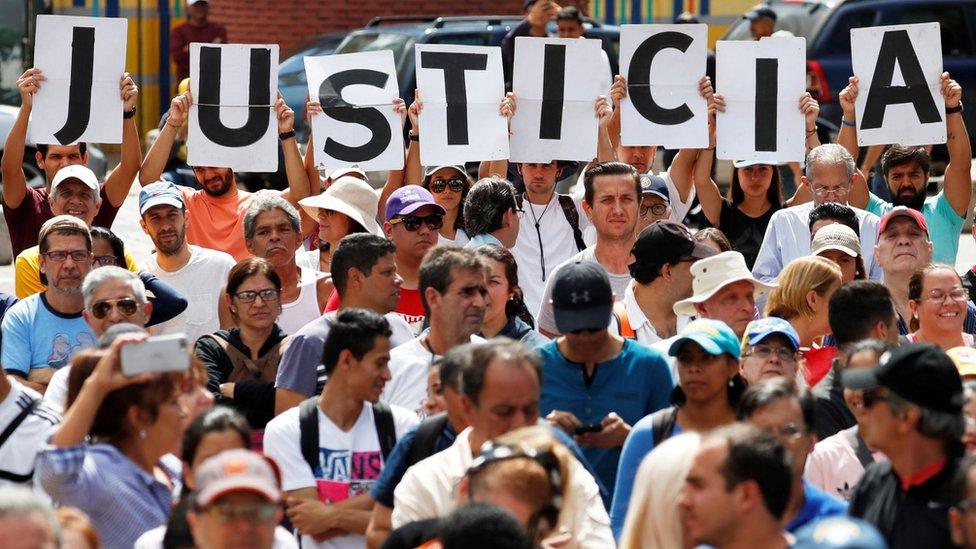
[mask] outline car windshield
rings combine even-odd
[[[830,11],[825,5],[819,3],[794,2],[790,3],[774,4],[769,6],[777,13],[777,18],[774,31],[784,30],[790,32],[795,36],[807,38],[807,46],[811,44],[812,35],[819,27]],[[721,40],[750,40],[749,21],[741,18],[732,25],[725,35]]]
[[[304,72],[304,64],[303,57],[310,56],[318,56],[327,55],[333,52],[339,40],[330,40],[326,43],[316,43],[306,48],[299,51],[284,61],[279,67],[279,74],[287,74],[301,71]]]
[[[404,72],[408,57],[413,54],[413,49],[415,41],[412,37],[406,34],[388,32],[375,34],[371,33],[355,33],[348,36],[336,49],[334,53],[339,54],[388,50],[392,50],[398,76],[398,80],[402,82],[404,77]]]

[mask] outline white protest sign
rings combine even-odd
[[[716,52],[716,68],[717,92],[725,97],[726,111],[717,115],[717,158],[733,160],[758,160],[770,162],[801,161],[805,160],[806,140],[804,116],[799,109],[800,98],[806,91],[806,55],[805,38],[765,38],[759,41],[718,41]]]
[[[312,133],[315,149],[313,157],[317,168],[331,170],[354,166],[366,170],[401,170],[404,165],[404,157],[401,118],[393,109],[393,101],[400,96],[392,50],[377,51],[304,58],[309,92],[309,97],[316,98],[322,104],[323,112],[312,117]]]
[[[190,48],[190,84],[193,102],[189,114],[187,163],[192,166],[225,167],[238,171],[263,172],[276,172],[278,167],[278,127],[274,105],[276,98],[279,49],[277,45],[212,44],[191,43]]]
[[[455,165],[474,160],[497,160],[509,158],[509,144],[507,119],[498,113],[505,91],[500,47],[417,44],[415,48],[417,84],[423,105],[420,117],[420,147],[421,163],[426,166]]]
[[[940,27],[938,23],[925,23],[851,29],[851,46],[853,73],[859,78],[858,93],[855,104],[858,144],[864,146],[883,144],[923,145],[945,143],[947,139],[945,120],[945,101],[941,94],[940,78],[943,68]]]
[[[698,93],[699,81],[706,73],[707,24],[690,24],[685,25],[622,25],[620,40],[620,72],[627,80],[628,93],[621,103],[621,143],[628,146],[659,145],[672,149],[689,148],[707,148],[708,142],[707,100]]]
[[[123,103],[120,92],[120,81],[124,71],[127,33],[127,20],[123,18],[79,17],[48,15],[38,15],[36,22],[36,35],[34,55],[34,65],[47,79],[34,96],[30,123],[31,139],[37,144],[69,144],[79,142],[122,143],[122,115]]]
[[[597,155],[597,122],[595,103],[604,87],[600,40],[516,37],[513,76],[513,90],[518,98],[517,111],[512,121],[511,152],[510,161],[519,163],[540,162],[547,163],[553,160],[571,160],[590,161]]]

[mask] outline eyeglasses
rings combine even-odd
[[[668,206],[664,204],[652,204],[654,205],[643,206],[645,205],[640,206],[639,212],[641,217],[647,217],[649,212],[655,216],[662,216],[667,212]]]
[[[106,266],[119,266],[119,261],[117,257],[113,255],[99,255],[93,257],[93,263],[103,267]]]
[[[105,318],[113,308],[117,308],[123,316],[129,317],[135,314],[138,309],[138,304],[134,299],[126,297],[118,299],[101,301],[94,303],[91,307],[92,314],[95,318],[100,320]]]
[[[443,216],[437,214],[433,214],[425,217],[411,216],[397,217],[389,221],[390,225],[395,225],[401,222],[407,231],[414,232],[419,230],[422,224],[426,224],[430,230],[439,230],[443,225]]]
[[[796,361],[796,355],[795,351],[782,347],[777,347],[775,348],[768,345],[756,345],[742,355],[746,356],[754,356],[762,360],[766,360],[770,358],[775,354],[779,361],[791,363]]]
[[[957,503],[954,507],[962,511],[970,511],[976,509],[976,499],[965,500]]]
[[[967,291],[961,288],[957,288],[949,292],[947,292],[940,290],[933,290],[928,293],[927,299],[938,302],[943,302],[948,298],[954,301],[967,301],[969,296]]]
[[[253,303],[258,296],[265,302],[277,302],[279,299],[279,290],[273,289],[265,289],[257,291],[243,291],[233,294],[243,303]]]
[[[64,262],[69,257],[69,255],[74,262],[79,263],[89,260],[91,256],[91,252],[84,250],[76,250],[72,251],[55,251],[43,253],[42,255],[46,256],[49,260],[58,263]]]
[[[201,511],[208,514],[215,519],[222,522],[229,522],[237,520],[244,520],[249,522],[264,523],[268,523],[274,521],[276,517],[279,505],[271,503],[222,503],[209,506]]]
[[[771,430],[774,435],[786,440],[797,440],[807,431],[802,427],[795,423],[789,423],[773,429]]]
[[[834,187],[830,188],[819,186],[813,188],[813,193],[819,198],[823,198],[831,194],[833,194],[839,197],[846,196],[850,190],[850,185],[843,185],[845,186]]]
[[[467,185],[466,181],[459,177],[455,177],[447,180],[440,180],[430,181],[429,188],[432,193],[437,194],[443,193],[448,186],[452,192],[461,193]]]

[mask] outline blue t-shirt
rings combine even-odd
[[[72,315],[61,314],[51,308],[42,292],[28,297],[18,302],[7,311],[0,325],[3,334],[0,358],[5,371],[26,376],[32,368],[60,368],[69,364],[72,356],[77,350],[95,347],[96,338],[80,312]]]
[[[583,424],[598,423],[611,412],[616,412],[628,425],[634,425],[644,417],[669,405],[673,385],[667,363],[662,354],[631,339],[626,339],[620,353],[610,361],[598,364],[588,386],[582,364],[569,362],[558,350],[556,340],[538,349],[542,358],[543,370],[540,409],[540,415],[544,416],[553,410],[567,411],[575,415]],[[583,453],[596,472],[597,478],[608,488],[614,486],[621,449],[583,447]],[[604,502],[609,506],[610,500]]]
[[[787,532],[794,533],[805,525],[825,517],[846,515],[848,510],[848,503],[831,496],[808,482],[804,478],[803,482],[805,502],[802,509],[789,523],[786,527]]]
[[[933,261],[950,265],[955,265],[960,235],[965,219],[956,212],[945,197],[943,190],[939,193],[926,199],[922,208],[922,212],[929,230],[929,237],[933,245]],[[882,200],[871,193],[866,210],[877,215],[882,216],[893,208],[893,204]]]

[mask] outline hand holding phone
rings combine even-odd
[[[158,336],[152,336],[142,341],[126,344],[121,349],[121,369],[123,374],[130,377],[145,373],[180,372],[189,370],[190,358],[187,348],[187,342],[184,334],[167,334]]]

